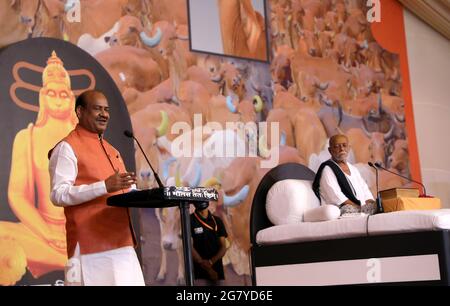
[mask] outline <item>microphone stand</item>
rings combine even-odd
[[[154,175],[155,179],[157,183],[160,188],[163,188],[164,186],[161,181],[158,174],[153,168],[143,149],[140,144],[138,140],[134,136],[131,132],[127,131],[125,131],[124,134],[126,136],[134,139],[138,145],[143,155],[151,169]]]
[[[382,164],[378,163],[375,163],[374,165],[378,168],[382,169],[388,172],[403,178],[411,182],[413,182],[420,185],[423,189],[423,193],[422,197],[427,197],[426,189],[424,184],[420,182],[413,180],[407,177],[392,171],[380,165]]]
[[[376,189],[377,195],[376,202],[378,213],[382,213],[384,212],[383,207],[381,201],[381,199],[379,189],[379,180],[378,169],[373,163],[369,162],[368,164],[375,169],[376,173]]]

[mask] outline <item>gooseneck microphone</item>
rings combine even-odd
[[[425,185],[422,183],[418,181],[413,180],[405,176],[399,174],[384,167],[380,164],[381,163],[376,162],[374,164],[376,167],[381,169],[398,176],[403,178],[411,182],[413,182],[422,186],[423,190],[423,195],[421,196],[427,197]]]
[[[377,196],[376,200],[378,212],[382,213],[383,211],[383,207],[381,201],[381,199],[379,191],[379,182],[378,169],[372,162],[368,162],[368,165],[374,168],[376,172],[376,190]]]
[[[150,167],[160,188],[163,188],[164,186],[161,181],[159,177],[157,172],[154,170],[151,164],[144,151],[139,142],[134,136],[134,135],[131,131],[127,130],[125,130],[124,133],[125,136],[134,139],[138,145],[148,164]]]

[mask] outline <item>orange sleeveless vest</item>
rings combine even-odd
[[[106,199],[110,196],[128,191],[124,190],[102,196],[79,205],[64,207],[66,219],[67,252],[70,259],[73,255],[78,242],[80,246],[80,254],[87,254],[101,252],[127,246],[134,246],[136,242],[128,208],[106,206]],[[125,171],[125,166],[119,152],[111,145],[102,139],[106,154],[102,147],[98,135],[87,130],[77,124],[75,129],[63,140],[70,144],[77,158],[78,174],[74,185],[76,186],[105,180],[114,173],[114,169],[118,169],[121,173]]]

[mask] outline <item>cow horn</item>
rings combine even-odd
[[[212,77],[210,79],[211,81],[217,83],[221,82],[223,80],[223,76],[220,74],[216,75],[218,76]]]
[[[231,96],[227,96],[226,99],[226,105],[228,109],[231,113],[237,113],[237,109],[234,105],[232,99],[232,97]]]
[[[367,129],[365,122],[366,121],[363,121],[362,128],[362,129],[366,136],[370,139],[372,138],[372,133],[370,133]]]
[[[183,185],[180,175],[180,166],[178,163],[175,175],[175,186],[179,187],[183,186]]]
[[[396,122],[397,121],[399,123],[405,123],[405,116],[403,115],[394,114],[394,118]]]
[[[232,207],[236,206],[246,199],[245,198],[248,196],[249,190],[249,185],[244,185],[239,192],[232,196],[227,196],[224,192],[223,197],[223,203],[225,207]]]
[[[392,138],[394,132],[395,126],[394,124],[391,124],[391,126],[390,130],[386,133],[384,135],[384,140],[386,141]]]
[[[383,94],[379,93],[378,98],[378,112],[381,117],[382,111],[382,95]]]
[[[169,120],[167,112],[161,110],[160,113],[162,118],[160,126],[157,129],[157,136],[160,137],[166,135],[169,124]]]
[[[260,113],[263,109],[264,105],[264,103],[259,95],[255,95],[253,98],[254,110],[255,108],[256,113]]]
[[[167,180],[167,179],[169,176],[169,168],[171,164],[177,160],[176,158],[172,156],[164,161],[163,160],[162,167],[162,174],[163,180]]]
[[[259,137],[258,145],[259,151],[260,156],[264,158],[268,158],[270,155],[270,151],[267,147],[266,137],[267,136],[263,135]]]
[[[251,80],[250,84],[251,84],[252,89],[257,92],[260,92],[260,88],[259,87],[254,81],[255,80]]]
[[[319,100],[324,103],[326,103],[324,104],[330,107],[333,107],[333,102],[328,99],[324,94],[320,93],[319,94]]]
[[[202,174],[202,170],[200,165],[197,162],[195,170],[195,176],[193,180],[189,181],[189,186],[191,187],[195,187],[199,186]]]
[[[184,40],[189,40],[189,36],[185,35],[181,35],[177,34],[177,39]]]
[[[367,39],[363,41],[359,46],[361,49],[368,49],[368,43]]]
[[[316,88],[317,88],[323,91],[327,90],[327,89],[329,86],[329,82],[319,83],[321,82],[316,82],[315,84]]]
[[[143,43],[147,46],[152,48],[156,46],[160,43],[162,36],[162,32],[160,28],[159,27],[156,29],[156,33],[153,37],[149,37],[144,31],[140,32],[140,37]]]
[[[280,145],[282,146],[285,146],[286,144],[286,134],[283,130],[281,133],[280,141]]]
[[[195,187],[199,186],[202,174],[202,170],[200,165],[197,161],[193,162],[195,163],[194,167],[195,169],[194,178],[187,182],[190,187]],[[187,176],[189,175],[187,174],[185,174],[182,179],[182,181],[186,181],[188,180]]]

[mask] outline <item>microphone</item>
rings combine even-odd
[[[381,165],[380,163],[376,162],[373,164],[378,168],[382,169],[393,174],[403,178],[411,182],[413,182],[420,185],[423,189],[423,195],[420,196],[427,197],[426,190],[426,189],[423,183],[413,180],[405,176],[401,175],[386,168],[382,166]]]
[[[138,145],[148,164],[150,167],[160,188],[163,188],[164,186],[161,181],[157,173],[153,168],[150,162],[141,146],[139,142],[134,136],[132,132],[128,130],[125,130],[124,133],[125,136],[134,139]]]
[[[383,211],[383,207],[381,201],[381,199],[379,191],[379,184],[378,169],[372,162],[368,162],[368,165],[374,168],[376,172],[376,188],[377,196],[376,200],[378,212],[382,213]]]

